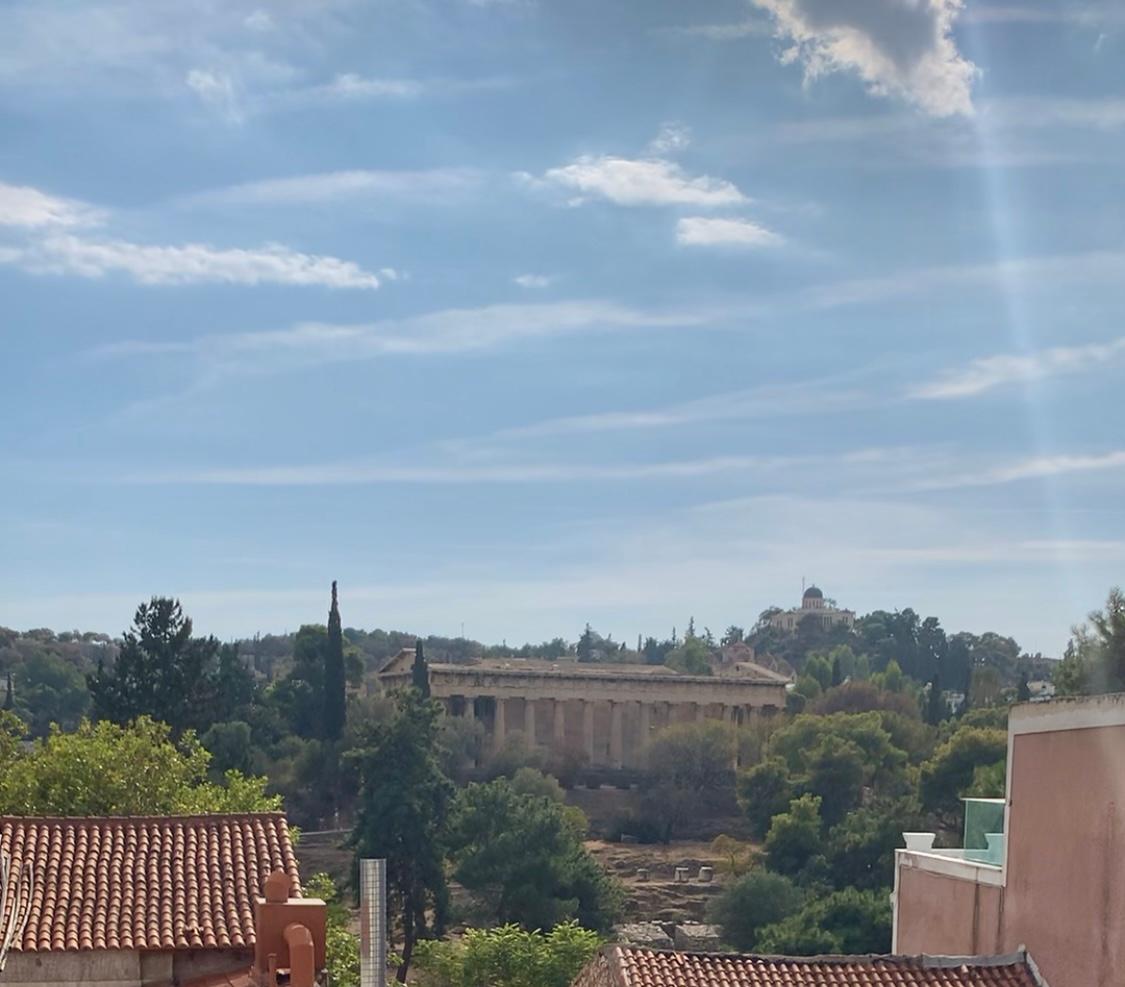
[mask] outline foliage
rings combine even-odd
[[[120,652],[112,668],[107,668],[100,662],[96,673],[87,678],[96,717],[123,724],[144,715],[169,725],[177,734],[189,728],[206,726],[215,714],[219,695],[219,643],[213,638],[194,638],[192,622],[183,612],[178,600],[154,596],[149,603],[141,603],[135,614],[132,629],[125,632]]]
[[[349,843],[358,858],[386,858],[388,911],[400,921],[403,937],[402,961],[397,978],[404,983],[416,941],[429,933],[429,916],[432,912],[434,931],[440,934],[448,912],[448,896],[444,868],[445,830],[453,786],[440,768],[440,705],[421,696],[416,689],[408,688],[399,693],[391,717],[368,724],[362,747],[349,755],[358,763],[360,780],[356,821]]]
[[[543,797],[560,804],[565,803],[565,794],[557,779],[530,766],[525,766],[518,769],[511,778],[511,785],[516,794]]]
[[[760,839],[765,837],[774,816],[784,811],[794,795],[789,769],[784,759],[777,757],[772,757],[739,775],[736,788],[738,801],[749,823],[752,835]]]
[[[821,800],[818,796],[806,794],[791,801],[787,812],[776,815],[772,821],[764,843],[767,864],[770,869],[784,875],[798,878],[805,877],[821,867],[823,861],[820,810]]]
[[[902,846],[902,832],[918,831],[921,824],[921,813],[915,799],[909,798],[876,800],[851,812],[829,831],[826,842],[829,871],[836,888],[854,887],[862,889],[876,889],[890,887],[894,876],[894,850]]]
[[[798,910],[803,900],[803,894],[789,878],[768,870],[756,869],[729,885],[708,904],[708,920],[721,927],[723,943],[738,950],[750,951],[756,948],[759,932],[764,927],[783,920]]]
[[[807,773],[802,787],[820,799],[821,813],[826,825],[832,825],[858,804],[866,775],[863,751],[851,740],[830,734],[823,737],[807,758]]]
[[[94,724],[83,722],[75,732],[66,734],[56,729],[26,750],[16,745],[4,753],[5,770],[0,777],[0,813],[23,815],[147,815],[195,813],[264,811],[280,809],[280,798],[265,794],[265,778],[248,778],[236,771],[227,771],[222,785],[206,780],[210,756],[190,730],[174,741],[169,726],[142,716],[127,727],[104,721]]]
[[[470,785],[458,794],[449,823],[449,847],[456,880],[486,903],[494,917],[502,923],[517,922],[527,928],[548,928],[575,918],[585,927],[604,931],[610,928],[620,908],[620,890],[583,847],[582,814],[544,796],[518,793],[506,778]]]
[[[644,783],[647,814],[663,824],[666,840],[671,839],[679,827],[711,800],[716,792],[732,785],[736,741],[734,729],[726,724],[711,720],[697,723],[673,725],[660,731],[648,745],[647,755],[649,767]]]
[[[411,679],[413,687],[425,698],[430,698],[429,671],[424,652],[424,643],[420,640],[415,642],[414,655],[411,671]]]
[[[319,898],[326,902],[327,908],[326,935],[326,965],[329,983],[334,987],[359,987],[360,977],[360,945],[358,936],[350,932],[348,911],[340,901],[335,884],[328,874],[321,872],[313,875],[305,881],[304,890],[306,897]]]
[[[761,930],[756,947],[759,952],[793,955],[842,954],[878,954],[890,952],[891,942],[891,908],[886,890],[860,890],[849,888],[821,897],[811,897],[800,911]]]
[[[567,987],[596,952],[600,941],[596,933],[583,929],[576,921],[557,924],[547,933],[526,930],[513,924],[491,929],[468,929],[463,937],[455,942],[432,941],[419,944],[416,969],[422,973],[421,983],[429,987]]]
[[[337,584],[334,580],[331,587],[331,601],[327,627],[324,654],[324,701],[321,732],[326,739],[337,740],[344,730],[346,715],[346,678],[341,621],[338,605]]]
[[[741,877],[750,870],[755,860],[756,855],[753,846],[726,834],[720,834],[711,841],[711,850],[720,856],[719,867],[721,871],[735,878]]]
[[[1057,690],[1062,694],[1090,694],[1125,690],[1125,595],[1120,588],[1114,587],[1109,592],[1104,609],[1091,612],[1088,617],[1089,623],[1074,628],[1064,659],[1055,671],[1054,679]]]
[[[1006,760],[1002,760],[990,765],[978,765],[974,769],[971,783],[965,791],[965,796],[980,798],[1004,798],[1006,786]]]
[[[665,663],[668,667],[684,674],[693,675],[712,675],[712,669],[710,661],[711,655],[711,650],[702,638],[691,636],[685,638],[682,644],[668,652],[665,658]]]
[[[202,744],[211,754],[211,772],[220,775],[228,770],[236,770],[248,774],[251,769],[251,730],[249,725],[243,721],[233,721],[213,724],[201,738]]]
[[[1007,741],[1006,733],[1000,730],[969,726],[963,726],[938,748],[932,757],[922,765],[919,789],[923,807],[938,814],[948,826],[954,825],[960,810],[960,799],[971,785],[977,767],[992,765],[1006,757]]]

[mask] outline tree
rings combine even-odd
[[[839,888],[875,889],[889,887],[894,881],[894,850],[903,845],[902,832],[916,831],[921,824],[921,814],[914,797],[893,799],[878,799],[851,812],[829,831],[826,842],[829,870],[834,884]]]
[[[728,725],[712,720],[697,723],[673,725],[660,731],[648,745],[647,756],[649,766],[644,782],[646,806],[651,818],[657,819],[662,827],[665,841],[670,840],[679,826],[713,799],[715,793],[729,788],[732,782],[736,738],[733,729]]]
[[[1021,673],[1017,688],[1016,697],[1018,701],[1023,702],[1030,700],[1031,694],[1029,684],[1029,679],[1026,671]]]
[[[415,644],[414,657],[412,665],[412,685],[424,699],[430,698],[429,670],[424,653],[424,648],[422,640],[418,639]]]
[[[586,927],[608,932],[620,908],[620,890],[583,847],[582,815],[546,796],[519,794],[508,780],[502,778],[486,783],[471,784],[457,795],[450,821],[449,844],[456,880],[485,903],[496,920],[502,923],[516,922],[528,929],[548,929],[573,918]]]
[[[807,759],[807,770],[802,786],[806,790],[819,798],[821,813],[826,825],[831,826],[840,820],[859,803],[866,774],[863,751],[853,742],[836,734],[829,734],[822,737]]]
[[[211,756],[190,731],[174,739],[170,727],[143,716],[125,727],[106,721],[93,724],[84,721],[74,733],[64,734],[56,729],[25,751],[18,747],[5,756],[5,770],[0,776],[0,814],[77,816],[82,815],[152,815],[271,810],[280,808],[281,798],[265,794],[266,778],[249,778],[236,771],[227,771],[221,785],[207,780]]]
[[[758,868],[729,885],[709,903],[707,920],[720,926],[723,943],[737,950],[750,951],[756,949],[759,931],[765,926],[781,921],[795,912],[802,904],[803,894],[787,876]]]
[[[1113,692],[1125,690],[1125,595],[1120,588],[1114,587],[1109,592],[1104,610],[1090,612],[1088,619],[1090,624],[1075,627],[1063,661],[1057,669],[1054,676],[1059,691],[1068,694]]]
[[[96,717],[123,724],[143,715],[168,724],[178,734],[189,728],[209,724],[215,688],[215,669],[220,644],[212,637],[198,639],[192,636],[192,622],[183,612],[179,600],[154,596],[149,603],[142,603],[136,611],[132,629],[125,632],[121,649],[112,669],[108,669],[99,661],[97,673],[87,678]]]
[[[213,724],[201,738],[203,745],[210,753],[212,758],[211,771],[220,775],[231,768],[249,774],[252,759],[251,732],[250,725],[242,721],[232,721]]]
[[[710,661],[711,653],[703,639],[694,635],[693,630],[691,635],[686,637],[681,645],[670,650],[665,657],[665,663],[668,667],[684,674],[695,675],[712,675],[712,670]]]
[[[929,684],[926,701],[926,722],[932,725],[936,725],[946,718],[948,712],[948,708],[945,702],[941,686],[941,681],[939,673],[935,672]]]
[[[825,896],[810,898],[801,910],[788,918],[762,929],[756,948],[760,952],[793,955],[845,954],[849,955],[888,953],[891,946],[891,907],[886,890],[868,891],[849,888]]]
[[[594,633],[589,623],[587,623],[577,645],[577,659],[579,662],[588,663],[595,660],[594,653]]]
[[[348,910],[339,900],[338,891],[332,879],[327,873],[317,872],[304,882],[304,893],[306,897],[319,898],[326,903],[326,966],[328,974],[328,983],[335,987],[360,987],[360,946],[358,937],[349,930],[350,916]]]
[[[923,807],[938,814],[947,826],[956,826],[960,807],[960,798],[972,783],[976,767],[991,765],[1006,758],[1007,736],[1003,730],[969,726],[963,726],[935,751],[934,756],[922,765],[919,789]]]
[[[14,708],[14,698],[12,672],[9,668],[6,678],[6,689],[4,702],[2,707],[4,711],[12,711]]]
[[[386,858],[388,911],[400,921],[403,939],[402,960],[397,972],[398,981],[405,982],[416,942],[430,931],[428,916],[432,911],[434,932],[441,933],[448,913],[448,891],[443,868],[446,826],[453,787],[440,766],[440,706],[411,687],[398,693],[392,716],[368,723],[359,748],[349,755],[358,765],[360,778],[355,826],[348,842],[357,858]]]
[[[468,929],[460,940],[449,942],[428,942],[419,944],[416,968],[422,975],[420,983],[429,987],[567,987],[596,952],[600,942],[598,935],[573,922],[558,924],[548,932],[530,932],[514,924],[492,929]]]
[[[806,794],[791,801],[788,811],[774,817],[765,840],[766,861],[770,869],[788,876],[796,877],[818,865],[822,848],[820,807],[821,799],[816,795]]]
[[[340,613],[338,608],[337,585],[335,579],[331,586],[331,601],[327,627],[324,657],[324,704],[322,724],[322,736],[331,741],[338,740],[343,731],[346,717],[346,678]]]
[[[721,639],[721,645],[727,646],[743,642],[746,633],[742,627],[735,625],[729,625]]]
[[[749,822],[752,835],[759,839],[764,838],[774,816],[785,811],[794,795],[789,769],[784,759],[777,757],[771,757],[739,775],[736,787],[738,802]]]

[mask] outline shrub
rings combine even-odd
[[[766,870],[760,869],[752,871],[725,888],[722,893],[711,901],[708,908],[708,920],[720,926],[724,943],[738,950],[749,951],[757,948],[758,934],[763,927],[784,920],[802,905],[802,893],[788,877]]]

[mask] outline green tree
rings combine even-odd
[[[1006,758],[1007,736],[1003,730],[968,726],[963,726],[935,751],[933,756],[922,765],[919,790],[923,808],[938,814],[947,827],[956,827],[959,818],[960,799],[972,783],[975,770],[981,766],[991,765]]]
[[[581,814],[545,796],[518,794],[509,781],[502,778],[486,783],[471,784],[458,794],[450,820],[449,844],[456,880],[486,904],[494,918],[502,923],[517,922],[526,928],[547,929],[574,918],[586,928],[607,932],[620,910],[620,889],[584,848]]]
[[[711,653],[706,643],[692,632],[691,636],[686,637],[681,645],[669,651],[665,658],[665,665],[670,668],[683,674],[692,675],[712,675],[712,669],[710,661]]]
[[[763,869],[756,869],[728,885],[708,905],[708,920],[721,928],[723,943],[737,950],[750,951],[756,949],[759,931],[767,925],[781,921],[798,910],[802,903],[803,894],[788,877]]]
[[[324,656],[324,675],[322,735],[330,741],[338,740],[344,729],[346,717],[346,676],[341,621],[338,605],[337,584],[334,579],[331,586],[331,601],[327,627]]]
[[[252,762],[251,730],[249,725],[242,720],[213,724],[201,738],[202,744],[211,754],[211,772],[221,775],[228,770],[237,770],[247,774],[251,770]]]
[[[839,888],[875,889],[889,887],[894,880],[894,850],[903,846],[902,832],[917,831],[921,824],[921,814],[914,797],[895,799],[878,799],[851,812],[829,831],[826,842],[829,868],[833,883]]]
[[[147,716],[170,725],[176,733],[208,723],[215,690],[215,668],[220,645],[213,637],[199,638],[192,637],[192,621],[184,615],[179,600],[154,596],[149,603],[142,603],[136,611],[132,629],[125,632],[121,649],[111,670],[99,662],[97,672],[87,679],[96,717],[123,724],[141,716]]]
[[[644,781],[646,812],[659,822],[668,841],[682,824],[715,799],[717,793],[732,787],[736,739],[734,730],[726,724],[710,720],[697,723],[672,725],[660,731],[648,745],[647,756],[649,767]]]
[[[785,811],[795,794],[788,766],[782,757],[770,757],[739,775],[736,788],[738,802],[749,823],[752,835],[758,839],[764,838],[774,816]]]
[[[20,815],[148,815],[275,810],[280,808],[280,797],[265,794],[265,778],[249,778],[236,771],[227,771],[221,784],[208,781],[209,754],[190,730],[174,739],[169,726],[142,716],[125,727],[105,720],[95,724],[83,722],[75,732],[64,734],[56,729],[26,750],[18,746],[5,756],[5,770],[0,776],[0,813]]]
[[[428,915],[432,913],[434,933],[441,933],[448,914],[448,893],[444,869],[445,832],[453,789],[440,764],[440,706],[411,687],[397,694],[395,710],[388,718],[368,723],[358,749],[348,755],[358,764],[360,778],[355,825],[348,844],[359,858],[386,858],[388,911],[400,921],[403,939],[402,960],[397,972],[399,982],[405,982],[416,942],[430,932]]]
[[[1074,628],[1063,660],[1056,669],[1053,676],[1058,692],[1068,695],[1120,691],[1125,690],[1125,595],[1120,588],[1114,587],[1108,594],[1105,609],[1089,613],[1089,623]]]
[[[820,797],[809,794],[805,794],[791,801],[787,812],[776,815],[773,819],[764,844],[767,864],[772,871],[791,877],[798,877],[818,868],[823,861],[823,842],[821,834]]]
[[[865,891],[849,888],[821,897],[810,898],[802,909],[789,917],[762,930],[756,947],[759,952],[793,955],[845,954],[882,954],[891,951],[891,910],[887,890]]]
[[[1017,688],[1016,699],[1020,702],[1027,702],[1031,697],[1028,675],[1026,671],[1021,673]]]
[[[492,929],[468,929],[460,940],[449,942],[432,941],[419,944],[416,969],[421,973],[420,984],[428,987],[567,987],[596,952],[600,942],[598,934],[582,928],[576,921],[558,924],[548,932],[528,931],[514,924]]]
[[[338,891],[331,877],[322,871],[314,874],[304,882],[304,893],[306,897],[319,898],[325,902],[327,907],[326,932],[326,965],[329,983],[334,987],[359,987],[360,977],[360,946],[358,937],[349,930],[349,912],[339,899]]]
[[[429,669],[425,658],[423,641],[419,638],[415,643],[414,656],[412,667],[412,685],[423,698],[430,698]]]
[[[826,825],[832,826],[859,803],[866,775],[863,752],[855,743],[839,735],[827,734],[810,753],[807,760],[807,770],[802,787],[819,798],[821,814]]]

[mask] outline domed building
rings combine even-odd
[[[786,631],[794,631],[807,620],[821,629],[827,630],[840,625],[850,628],[854,626],[855,614],[852,610],[839,609],[828,604],[821,589],[811,584],[803,593],[800,607],[776,613],[770,620],[771,626]]]

